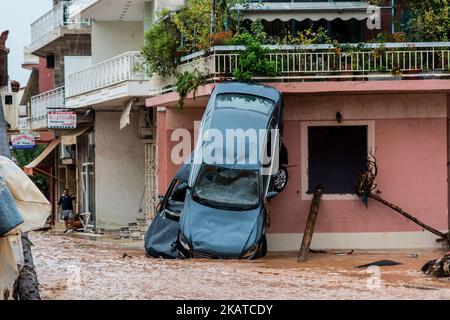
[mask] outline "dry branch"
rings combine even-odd
[[[369,198],[377,201],[387,207],[391,209],[400,214],[409,220],[420,226],[424,229],[442,238],[442,240],[447,242],[447,243],[450,248],[450,232],[445,234],[440,231],[433,228],[429,226],[401,208],[389,202],[377,195],[375,191],[377,187],[375,182],[378,172],[375,156],[372,153],[367,161],[367,166],[366,170],[362,173],[358,180],[357,187],[357,194],[368,207],[368,200]]]

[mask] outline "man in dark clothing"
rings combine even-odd
[[[64,233],[66,233],[70,230],[70,226],[72,222],[73,216],[73,202],[76,198],[69,195],[69,190],[65,189],[63,194],[60,198],[58,202],[58,212],[61,208],[62,209],[62,213],[65,224],[66,229]]]

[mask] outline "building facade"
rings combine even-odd
[[[448,230],[450,222],[448,211],[448,109],[450,105],[449,58],[449,43],[401,44],[386,44],[381,55],[377,44],[370,44],[363,51],[355,44],[350,52],[341,51],[329,44],[303,47],[280,46],[271,58],[283,66],[279,77],[254,80],[275,87],[283,93],[285,101],[285,142],[290,158],[288,169],[289,179],[286,189],[273,201],[268,240],[269,249],[280,251],[298,249],[307,218],[313,185],[324,177],[340,177],[329,191],[325,190],[313,243],[315,248],[348,248],[363,249],[431,247],[436,245],[434,237],[377,203],[370,201],[367,209],[354,193],[351,184],[356,174],[352,168],[356,154],[375,155],[379,167],[378,188],[384,198],[398,205],[439,230]],[[52,33],[33,42],[28,51],[39,57],[39,95],[31,99],[31,114],[42,111],[41,117],[32,117],[31,123],[44,119],[50,109],[76,112],[79,120],[76,130],[52,130],[57,138],[49,147],[54,153],[52,174],[55,178],[55,197],[67,186],[77,197],[77,212],[90,212],[94,228],[99,231],[117,230],[140,219],[151,220],[157,203],[157,194],[163,194],[180,165],[172,160],[173,147],[179,142],[172,134],[177,129],[185,129],[195,136],[195,122],[200,120],[209,97],[216,83],[232,77],[232,66],[238,53],[234,48],[217,46],[206,52],[183,57],[179,71],[198,69],[207,75],[207,83],[185,99],[184,113],[178,112],[174,80],[149,75],[143,70],[144,58],[141,53],[145,31],[149,29],[162,8],[177,10],[185,1],[103,0],[77,0],[56,3],[51,16],[63,7],[62,22],[44,27]],[[342,42],[368,42],[381,33],[397,32],[393,17],[393,3],[389,1],[380,5],[380,24],[378,29],[369,28],[370,4],[366,1],[268,1],[262,5],[240,8],[244,24],[260,18],[268,34],[276,34],[283,30],[300,31],[306,28],[321,26]],[[49,132],[44,120],[34,131]]]

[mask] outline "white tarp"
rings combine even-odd
[[[0,300],[3,300],[3,295],[4,289],[9,288],[11,293],[12,286],[19,273],[17,265],[24,265],[20,232],[27,232],[38,229],[43,227],[48,217],[51,213],[51,205],[45,197],[25,173],[12,161],[7,158],[0,156],[0,175],[4,180],[16,203],[17,208],[22,216],[24,221],[23,223],[2,237],[0,237]]]
[[[130,117],[131,111],[134,101],[134,99],[132,99],[125,106],[120,119],[120,130],[124,129],[124,128],[130,124]]]

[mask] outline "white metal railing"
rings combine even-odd
[[[70,97],[107,87],[126,81],[132,81],[134,80],[141,81],[150,79],[145,70],[145,60],[141,53],[137,51],[131,51],[102,62],[69,75],[66,85],[66,96]]]
[[[331,45],[287,46],[267,46],[270,51],[268,55],[269,60],[273,62],[278,74],[274,76],[254,76],[255,80],[281,81],[286,80],[306,80],[351,79],[403,78],[450,77],[450,42],[443,43],[403,43],[352,45],[337,47]],[[233,71],[240,68],[240,51],[245,50],[243,46],[217,46],[208,51],[197,52],[182,58],[179,71],[197,70],[207,75],[210,81],[233,78]],[[173,90],[175,84],[167,82],[154,92],[158,94]]]
[[[47,128],[47,116],[49,110],[56,111],[65,109],[65,90],[64,86],[61,87],[57,88],[43,93],[32,97],[31,100],[30,113],[30,117],[31,129],[40,129]]]
[[[79,29],[85,27],[90,26],[91,22],[87,19],[83,19],[73,20],[68,18],[68,13],[67,11],[72,1],[61,1],[48,12],[42,16],[37,20],[31,24],[31,47],[35,47],[45,42],[48,37],[61,27],[66,27],[75,29]]]

